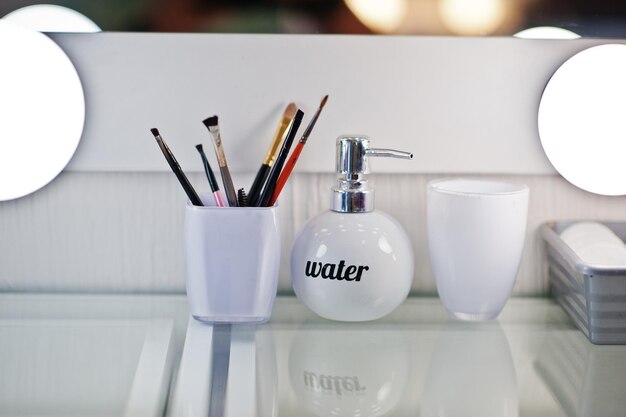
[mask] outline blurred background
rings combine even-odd
[[[255,0],[53,0],[45,2],[71,8],[87,16],[104,31],[200,32],[215,33],[300,33],[356,34],[439,35],[493,36],[509,36],[528,28],[540,26],[551,26],[570,30],[584,37],[626,38],[626,2],[614,0]],[[1,0],[0,5],[0,17],[24,6],[40,3],[32,0]]]

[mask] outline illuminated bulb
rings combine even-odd
[[[101,30],[94,22],[82,14],[71,9],[62,6],[41,4],[26,7],[13,11],[2,18],[15,24],[41,32],[66,32],[83,33],[100,32]]]
[[[581,36],[569,30],[556,27],[544,26],[539,27],[535,27],[526,29],[519,32],[512,36],[519,38],[528,39],[577,39]]]
[[[626,97],[626,45],[618,44],[605,44],[586,49],[567,60],[554,74],[546,86],[539,105],[538,128],[542,146],[548,158],[556,170],[568,181],[586,191],[606,195],[626,195],[626,165],[623,160],[626,153],[626,123],[624,123],[624,97]]]
[[[13,24],[0,19],[0,111],[2,118],[0,130],[0,201],[14,199],[30,193],[44,186],[60,173],[74,154],[82,133],[85,111],[83,90],[77,73],[72,63],[60,47],[47,36],[37,31]]]
[[[443,22],[447,28],[455,34],[464,35],[485,35],[493,32],[501,25],[505,17],[506,12],[505,5],[503,0],[439,0],[439,11]]]
[[[345,0],[346,5],[357,18],[370,29],[376,32],[389,33],[398,28],[405,18],[408,9],[407,0]]]

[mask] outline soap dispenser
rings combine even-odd
[[[395,309],[408,295],[413,279],[414,257],[410,240],[400,224],[390,216],[374,208],[374,190],[369,187],[366,176],[368,172],[368,157],[387,157],[411,159],[413,154],[394,150],[370,148],[370,138],[363,136],[342,136],[337,139],[336,169],[338,176],[336,185],[332,189],[331,209],[320,214],[307,222],[294,241],[291,256],[291,272],[293,287],[297,296],[306,306],[324,318],[342,321],[366,321],[383,317]]]

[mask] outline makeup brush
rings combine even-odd
[[[248,198],[244,189],[245,188],[242,188],[238,189],[238,206],[241,207],[248,207]]]
[[[212,137],[223,183],[229,206],[233,207],[237,207],[237,197],[227,163],[222,143],[218,122],[218,116],[216,115],[203,120],[203,123],[209,131]]]
[[[327,95],[323,97],[323,98],[314,116],[308,125],[290,157],[280,175],[275,188],[273,196],[269,203],[269,206],[273,206],[292,172],[305,145],[309,136],[315,125],[319,116],[327,101],[329,96]]]
[[[262,188],[273,165],[282,143],[285,137],[287,130],[295,115],[298,109],[295,103],[289,103],[284,112],[280,123],[277,129],[273,139],[262,164],[250,188],[248,195],[248,201],[253,207],[257,204]]]
[[[267,207],[274,193],[276,182],[278,179],[283,166],[287,158],[294,139],[296,135],[304,114],[301,110],[298,110],[290,127],[287,136],[284,141],[278,156],[271,170],[257,206],[262,207]]]
[[[195,146],[200,155],[203,162],[205,173],[207,177],[210,187],[216,202],[216,206],[221,207],[225,207],[225,203],[219,190],[219,186],[210,165],[205,153],[204,153],[202,144],[199,144]]]
[[[192,204],[198,206],[203,206],[203,203],[185,175],[173,154],[165,142],[156,128],[152,128],[151,131],[157,142],[170,167],[176,176],[188,197]]]

